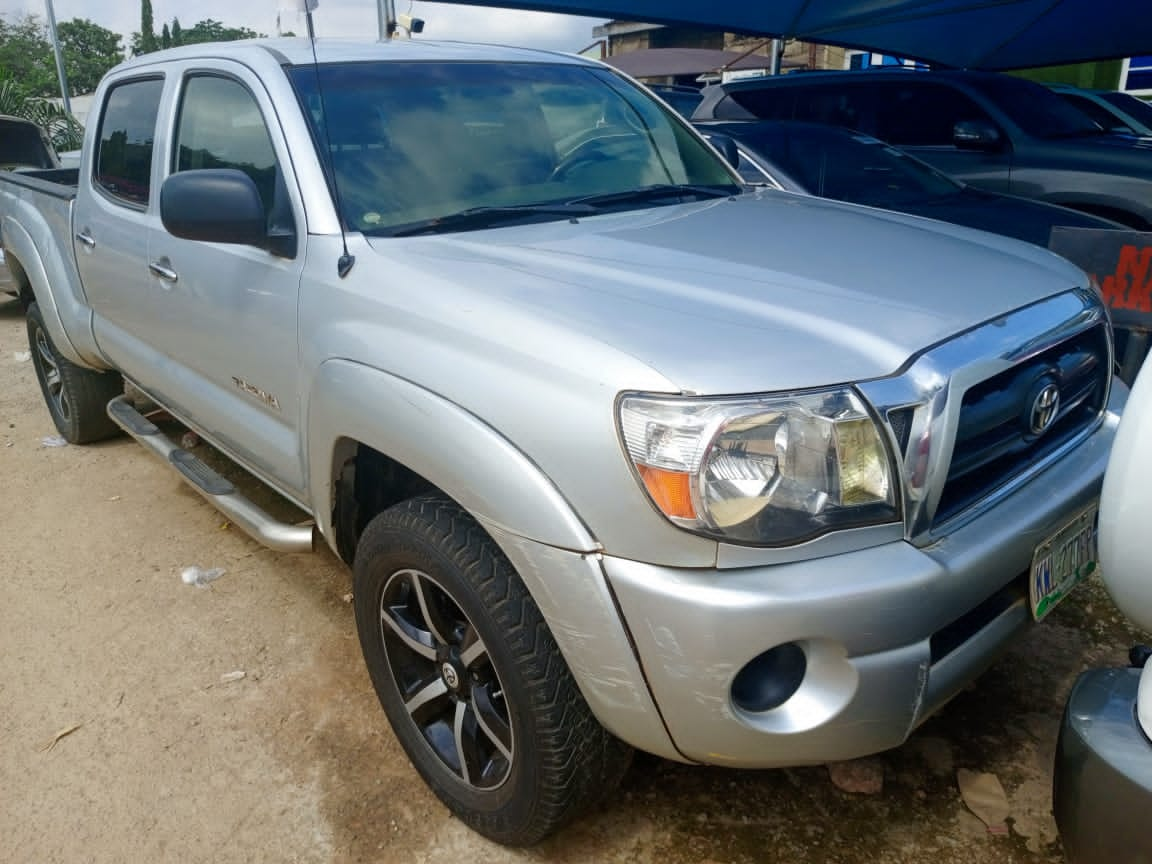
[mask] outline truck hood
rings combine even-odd
[[[420,273],[423,297],[437,291],[441,314],[463,316],[460,322],[443,322],[460,333],[476,332],[478,322],[493,322],[492,342],[531,360],[545,340],[550,356],[534,359],[580,368],[621,351],[661,374],[676,391],[705,394],[755,392],[818,386],[883,377],[898,371],[912,356],[971,327],[1048,296],[1087,284],[1082,272],[1048,251],[1016,241],[939,222],[768,190],[738,197],[533,225],[413,238],[371,240],[380,252]],[[601,382],[628,387],[611,368],[582,368]],[[580,352],[590,342],[599,343],[594,351]]]

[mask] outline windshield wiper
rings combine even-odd
[[[648,201],[674,197],[719,198],[730,197],[738,193],[740,187],[730,186],[716,186],[685,184],[657,184],[628,190],[583,196],[567,201],[571,205],[590,205],[597,207],[621,203]]]
[[[593,214],[597,210],[593,206],[576,202],[569,203],[496,206],[480,206],[400,226],[394,230],[382,232],[391,237],[402,237],[458,230],[475,230],[507,224],[535,216],[574,217]]]

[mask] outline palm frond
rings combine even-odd
[[[0,113],[23,118],[36,123],[43,128],[58,151],[73,150],[80,147],[83,136],[83,127],[74,116],[64,111],[62,107],[47,99],[27,95],[13,79],[0,77]]]

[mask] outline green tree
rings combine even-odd
[[[158,44],[154,28],[154,21],[151,0],[141,0],[141,10],[140,53],[148,53],[157,50]]]
[[[106,72],[124,59],[120,35],[104,28],[87,19],[74,19],[59,23],[57,30],[64,57],[70,96],[92,92]]]
[[[59,86],[52,49],[47,37],[45,24],[36,15],[28,15],[11,21],[0,19],[0,73],[18,83],[21,92],[31,96],[46,96],[59,95]]]
[[[162,48],[166,49],[172,47],[173,43],[172,42],[171,33],[168,24],[164,23],[161,33],[160,42]]]
[[[47,132],[55,148],[59,151],[78,149],[81,145],[83,134],[83,128],[73,116],[64,112],[62,108],[47,99],[31,95],[13,79],[9,77],[0,77],[0,114],[22,117],[36,123]]]
[[[181,44],[193,44],[218,41],[233,41],[251,38],[256,38],[264,35],[245,27],[227,27],[222,23],[213,19],[206,19],[199,22],[189,29],[182,31]]]
[[[177,46],[184,45],[182,29],[178,19],[174,17],[172,21],[171,33],[172,45]]]

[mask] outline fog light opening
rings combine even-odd
[[[804,679],[807,669],[807,657],[802,647],[796,643],[785,643],[760,654],[743,667],[732,682],[731,693],[734,704],[744,711],[755,713],[766,712],[781,706],[796,693]]]

